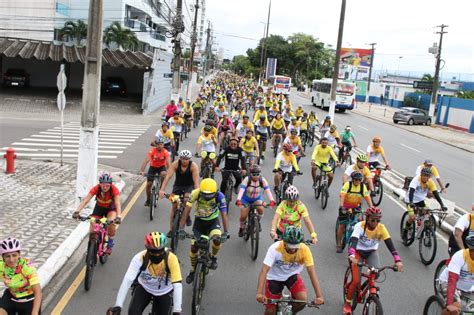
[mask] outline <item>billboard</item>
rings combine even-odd
[[[345,64],[357,67],[370,67],[372,63],[372,49],[345,48],[341,48],[341,52],[340,61],[341,64]]]
[[[275,58],[267,58],[267,65],[265,73],[265,78],[269,79],[268,78],[276,75],[277,61],[277,59]]]

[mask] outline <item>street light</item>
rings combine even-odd
[[[398,59],[397,74],[399,77],[400,75],[400,62],[403,57],[404,56],[399,56]]]

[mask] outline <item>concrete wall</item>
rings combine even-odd
[[[172,84],[171,71],[171,62],[173,55],[167,52],[155,50],[154,60],[151,71],[144,74],[144,88],[142,108],[143,110],[143,114],[148,114],[157,110],[161,106],[165,105],[170,101]]]
[[[474,100],[468,99],[462,99],[451,97],[440,97],[438,104],[438,113],[436,119],[436,123],[439,124],[457,129],[474,133]]]

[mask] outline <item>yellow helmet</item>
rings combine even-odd
[[[209,194],[213,194],[217,192],[217,184],[215,180],[210,178],[205,178],[207,179],[203,179],[200,183],[200,192],[202,193]]]

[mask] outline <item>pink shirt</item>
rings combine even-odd
[[[166,116],[170,117],[173,116],[174,112],[178,110],[178,106],[175,104],[169,104],[165,107],[166,115]]]

